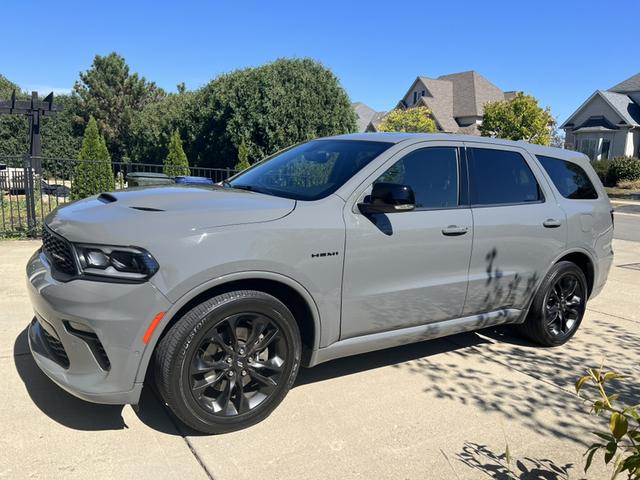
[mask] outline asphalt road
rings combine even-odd
[[[632,205],[624,205],[615,207],[614,220],[615,218],[614,238],[623,240],[640,242],[640,206]]]

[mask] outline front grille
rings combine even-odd
[[[58,235],[52,232],[46,225],[43,230],[43,234],[42,238],[43,244],[43,252],[55,268],[57,270],[68,275],[73,275],[77,273],[72,251],[70,243],[66,240]]]
[[[51,358],[65,368],[69,368],[69,360],[66,352],[61,342],[56,338],[47,332],[46,328],[42,328],[43,336],[49,348],[51,354],[53,358]]]

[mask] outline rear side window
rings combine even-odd
[[[545,156],[536,156],[556,187],[563,197],[570,199],[597,199],[598,195],[596,190],[585,171],[578,165],[572,162]]]
[[[477,148],[470,148],[468,156],[471,198],[472,204],[479,205],[513,204],[535,202],[542,200],[542,195],[536,179],[524,158],[519,153],[511,151]]]
[[[458,162],[457,149],[453,147],[429,147],[411,152],[394,164],[373,183],[381,182],[401,184],[410,186],[414,192],[416,201],[416,209],[432,209],[456,207],[458,203]]]

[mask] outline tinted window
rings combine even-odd
[[[472,203],[478,205],[504,204],[534,202],[541,200],[541,194],[536,180],[525,160],[519,153],[510,151],[489,149],[471,148],[469,152],[469,171]]]
[[[382,182],[402,184],[410,186],[414,192],[416,200],[416,208],[444,208],[458,206],[458,168],[457,149],[452,147],[432,147],[413,151],[397,162],[375,181]]]
[[[333,193],[355,174],[393,144],[386,142],[346,140],[316,140],[293,147],[270,158],[245,171],[229,182],[230,187],[238,188],[300,200],[315,200]]]
[[[597,192],[585,171],[578,165],[574,163],[550,157],[542,156],[537,156],[538,159],[558,190],[565,198],[574,199],[598,199]]]

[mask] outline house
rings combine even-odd
[[[426,106],[431,110],[433,118],[439,131],[447,133],[459,133],[475,135],[480,135],[478,128],[482,121],[484,104],[488,102],[509,99],[514,97],[516,92],[504,92],[480,74],[474,71],[465,72],[443,75],[437,78],[417,77],[395,108],[405,109],[420,106]],[[385,112],[372,112],[367,111],[365,116],[359,118],[359,126],[369,121],[363,131],[377,131],[377,126],[384,117]]]
[[[605,91],[597,90],[560,126],[565,132],[565,146],[583,152],[593,160],[602,160],[622,156],[640,156],[640,72]]]

